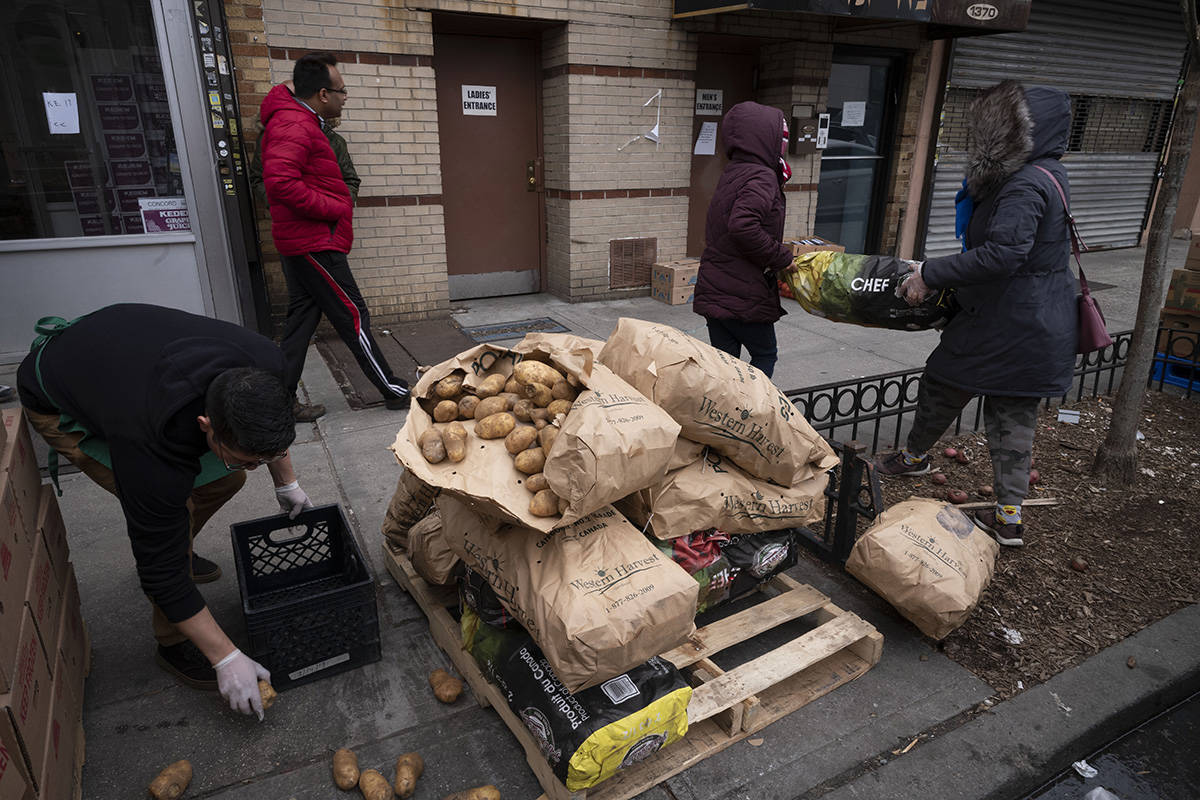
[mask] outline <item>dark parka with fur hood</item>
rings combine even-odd
[[[729,161],[722,174],[707,212],[706,246],[702,254],[692,310],[706,317],[757,323],[774,323],[785,313],[780,303],[776,272],[792,265],[791,249],[782,244],[785,212],[782,170],[780,160],[785,117],[779,109],[745,101],[732,107],[724,118],[722,136]]]
[[[922,269],[923,280],[932,289],[954,287],[962,309],[943,331],[940,343],[927,360],[926,373],[943,382],[976,395],[1055,397],[1071,387],[1076,350],[1078,281],[1070,269],[1070,238],[1064,206],[1051,179],[1033,165],[1051,171],[1070,200],[1067,174],[1059,160],[1067,146],[1071,108],[1067,93],[1046,87],[1023,88],[1008,80],[979,96],[971,110],[967,187],[976,205],[965,235],[966,252],[927,260]]]

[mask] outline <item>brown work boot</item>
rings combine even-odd
[[[217,580],[221,577],[222,573],[220,566],[210,560],[198,555],[193,554],[191,564],[191,575],[193,582],[198,584],[212,582]]]
[[[875,467],[880,474],[888,476],[916,476],[931,473],[931,467],[928,456],[912,464],[907,463],[902,453],[898,451],[889,454],[877,456],[873,462]]]
[[[1005,523],[1000,520],[994,508],[976,510],[972,516],[975,523],[993,536],[1000,545],[1018,547],[1024,545],[1023,536],[1023,523]]]
[[[217,691],[218,685],[215,671],[203,653],[191,641],[186,641],[170,646],[158,645],[155,659],[158,665],[181,682],[193,688],[209,691]]]
[[[293,405],[293,414],[295,422],[300,423],[307,423],[315,421],[321,417],[326,413],[326,409],[324,405],[319,403],[307,404],[302,404],[296,400]]]

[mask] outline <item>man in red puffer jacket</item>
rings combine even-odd
[[[323,313],[353,354],[369,380],[381,391],[388,409],[407,409],[410,400],[407,382],[396,378],[371,334],[367,308],[346,259],[353,240],[353,202],[336,157],[323,130],[324,120],[339,117],[348,92],[335,60],[331,53],[310,53],[297,60],[293,73],[294,94],[283,84],[273,87],[261,105],[263,179],[272,221],[272,237],[280,255],[289,290],[288,313],[281,347],[286,363],[285,383],[295,393],[311,338]],[[324,412],[323,407],[300,407],[297,421],[310,421]]]

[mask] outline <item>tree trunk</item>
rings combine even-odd
[[[1169,150],[1162,184],[1152,217],[1143,270],[1135,327],[1123,373],[1113,405],[1112,419],[1104,442],[1098,450],[1092,465],[1092,473],[1111,485],[1128,485],[1134,482],[1138,474],[1136,440],[1137,426],[1142,414],[1148,377],[1150,373],[1168,274],[1167,254],[1172,232],[1172,221],[1190,154],[1200,102],[1200,51],[1197,47],[1194,22],[1189,26],[1186,21],[1195,19],[1195,0],[1181,0],[1189,42],[1184,79],[1170,133]]]

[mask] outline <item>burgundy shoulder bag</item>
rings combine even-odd
[[[1078,266],[1081,293],[1078,299],[1078,319],[1077,354],[1087,354],[1113,344],[1113,340],[1106,329],[1106,322],[1100,307],[1090,293],[1080,259],[1081,249],[1086,250],[1079,236],[1074,218],[1071,214],[1063,189],[1053,174],[1039,164],[1032,165],[1047,175],[1055,185],[1064,207],[1071,239],[1073,254]]]

